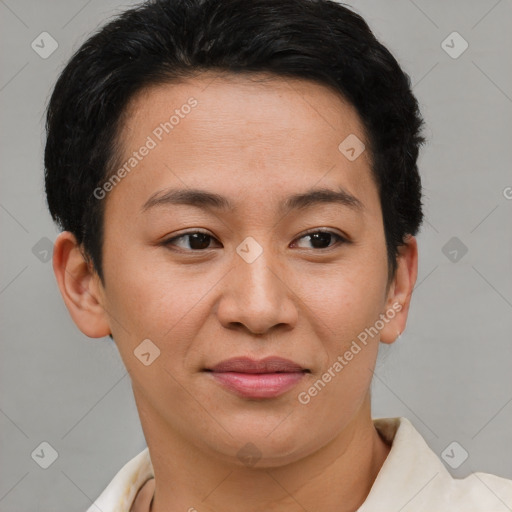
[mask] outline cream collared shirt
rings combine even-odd
[[[474,473],[463,479],[454,479],[444,465],[406,417],[373,419],[374,425],[384,439],[391,445],[391,449],[366,499],[356,512],[512,512],[512,480],[485,473]],[[147,447],[122,467],[87,512],[129,512],[139,489],[150,479],[154,477],[153,469]]]

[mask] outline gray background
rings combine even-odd
[[[438,455],[455,439],[470,455],[456,471],[446,466],[457,477],[479,470],[512,478],[512,388],[510,367],[512,359],[512,187],[511,159],[512,107],[511,34],[512,4],[510,0],[452,1],[362,0],[347,3],[363,16],[409,74],[428,126],[428,144],[421,153],[420,166],[424,187],[426,221],[418,237],[420,250],[419,273],[406,332],[391,348],[383,345],[373,384],[373,417],[407,416]],[[87,339],[73,324],[62,302],[46,252],[57,234],[44,205],[43,186],[44,109],[56,76],[72,53],[102,21],[134,3],[110,1],[82,1],[0,0],[2,64],[0,100],[2,110],[0,215],[2,250],[0,282],[1,322],[0,423],[1,441],[0,512],[84,511],[101,492],[121,466],[145,447],[128,376],[112,341]],[[58,459],[45,471],[30,456],[44,440],[58,452]],[[43,60],[30,46],[46,30],[60,45],[52,55]],[[450,57],[440,44],[455,30],[470,44],[459,58]],[[459,50],[461,41],[448,39],[452,52]]]

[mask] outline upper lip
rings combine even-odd
[[[307,370],[296,363],[290,360],[278,357],[269,357],[259,360],[255,360],[248,357],[237,357],[222,361],[213,367],[205,369],[214,372],[232,372],[256,374],[269,373],[275,373],[280,372],[285,373],[302,372]]]

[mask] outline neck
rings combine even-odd
[[[390,450],[372,425],[369,395],[358,413],[337,436],[319,450],[307,456],[288,464],[275,467],[246,467],[209,457],[182,438],[168,435],[168,426],[158,423],[149,411],[141,416],[155,475],[155,492],[151,507],[151,512],[199,511],[204,512],[233,512],[241,510],[248,512],[270,511],[295,512],[320,509],[324,512],[347,512],[357,510],[365,500],[378,473]]]

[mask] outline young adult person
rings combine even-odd
[[[126,464],[90,508],[89,512],[266,511],[378,512],[419,511],[501,511],[512,505],[512,481],[481,473],[455,480],[406,418],[371,418],[370,389],[379,343],[392,344],[405,328],[417,272],[418,249],[415,237],[422,222],[421,182],[417,166],[422,120],[406,74],[360,16],[340,4],[326,0],[155,0],[127,10],[88,39],[67,64],[53,90],[47,113],[46,188],[50,212],[63,230],[55,243],[54,270],[65,303],[77,327],[92,339],[111,335],[127,368],[148,448]]]

